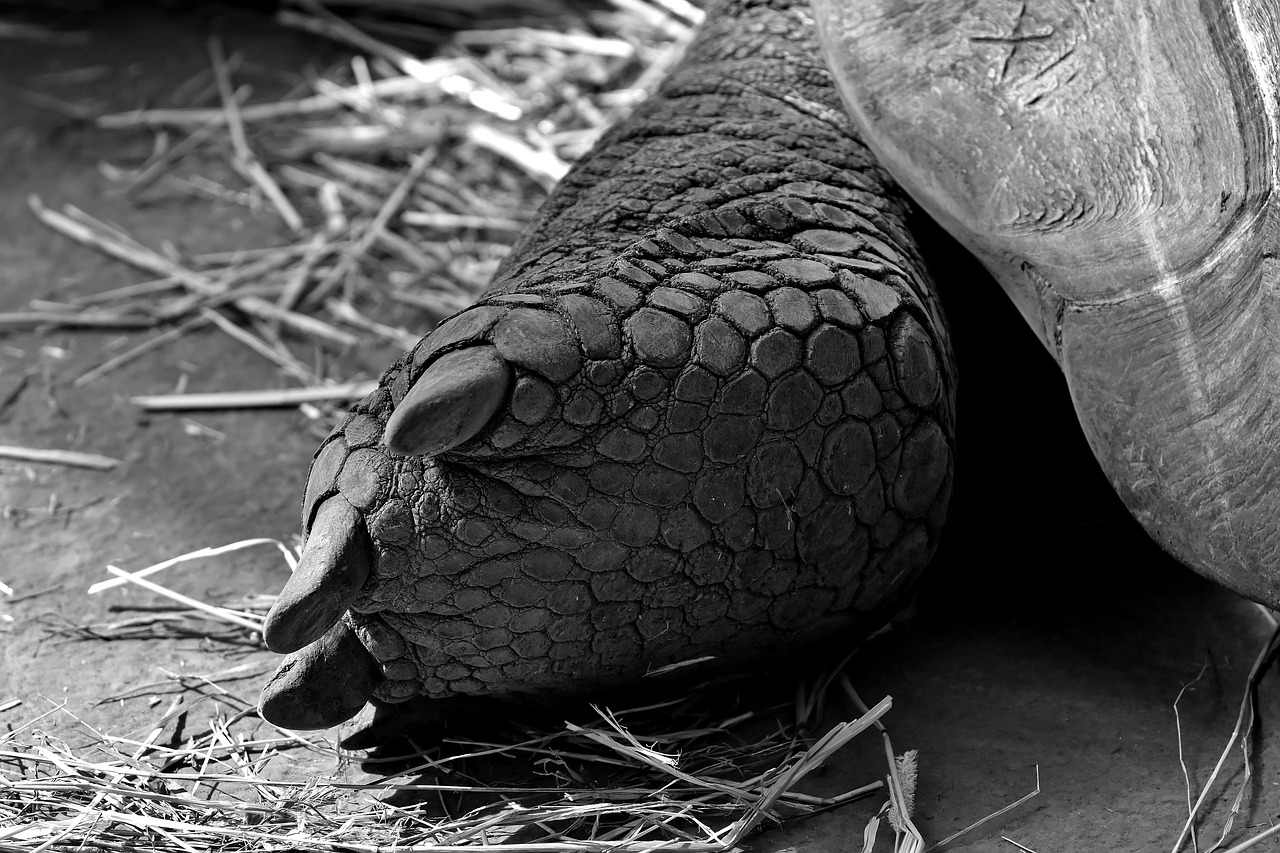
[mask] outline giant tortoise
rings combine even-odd
[[[263,715],[291,728],[324,727],[352,717],[365,703],[470,696],[567,696],[618,686],[661,667],[727,668],[867,630],[895,604],[936,552],[953,485],[955,372],[944,317],[907,221],[913,200],[976,255],[1000,282],[1063,370],[1081,426],[1107,478],[1149,535],[1183,563],[1260,602],[1280,605],[1280,421],[1276,246],[1278,5],[1267,0],[1041,2],[718,0],[683,62],[657,94],[607,135],[563,180],[477,304],[447,319],[387,371],[317,450],[303,501],[304,555],[266,621],[265,642],[288,656],[262,698]]]

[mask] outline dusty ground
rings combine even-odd
[[[1074,431],[1053,367],[973,267],[949,259],[947,274],[963,374],[961,472],[950,542],[921,592],[917,616],[866,650],[855,680],[869,701],[892,694],[891,726],[897,748],[921,750],[917,822],[928,840],[937,840],[1029,791],[1040,766],[1041,796],[949,849],[1015,850],[1002,836],[1036,851],[1170,849],[1186,814],[1173,707],[1179,688],[1207,667],[1181,706],[1185,759],[1193,780],[1205,780],[1234,722],[1247,670],[1270,629],[1251,604],[1194,577],[1162,557],[1118,508]],[[199,641],[72,642],[51,637],[50,628],[105,619],[112,604],[155,602],[122,589],[89,598],[84,591],[111,563],[135,568],[177,553],[252,536],[290,537],[316,427],[298,412],[201,413],[193,419],[218,435],[191,433],[180,416],[143,416],[126,401],[129,395],[170,391],[185,375],[190,391],[278,387],[285,383],[263,362],[220,334],[197,333],[86,388],[72,389],[67,381],[139,336],[89,331],[0,335],[0,443],[91,451],[121,458],[125,464],[110,473],[0,462],[0,577],[15,593],[0,599],[0,704],[17,697],[22,704],[0,713],[0,725],[16,726],[59,703],[107,731],[130,732],[153,718],[146,698],[102,702],[163,678],[162,671],[212,673],[250,662],[257,675],[227,685],[251,699],[272,665],[267,652],[236,653]],[[68,201],[119,224],[152,246],[168,239],[190,250],[270,245],[272,223],[237,209],[176,200],[139,209],[113,194],[97,163],[137,154],[146,137],[99,132],[29,100],[28,92],[115,110],[133,106],[204,66],[209,10],[118,4],[111,11],[75,20],[89,41],[61,47],[0,39],[0,312],[21,309],[33,298],[93,292],[139,280],[133,272],[44,229],[26,209],[26,196],[38,192],[51,207]],[[285,569],[265,550],[232,556],[169,580],[174,586],[207,601],[279,589]],[[1272,678],[1261,687],[1261,739],[1235,841],[1252,835],[1280,816],[1274,720],[1280,719],[1280,689]],[[226,17],[226,40],[251,59],[293,68],[331,48],[236,11]],[[852,807],[754,838],[755,850],[857,850],[867,809]],[[867,738],[813,783],[837,791],[881,760],[879,742]],[[380,367],[389,351],[350,353],[352,369]],[[50,73],[102,66],[100,76],[73,84]],[[1237,750],[1228,767],[1232,793],[1241,780]],[[1225,807],[1218,803],[1207,837],[1215,838]]]

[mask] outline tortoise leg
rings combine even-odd
[[[806,646],[841,643],[876,626],[927,563],[939,542],[952,488],[955,385],[950,348],[932,285],[907,226],[909,207],[843,116],[833,82],[822,66],[807,5],[799,0],[721,0],[680,70],[564,179],[477,304],[448,318],[392,367],[320,447],[311,470],[301,515],[318,552],[311,569],[291,582],[268,633],[273,647],[290,649],[341,617],[379,664],[375,700],[391,703],[422,697],[594,695],[671,671],[694,678],[786,657]],[[372,566],[353,599],[347,596],[366,542]]]

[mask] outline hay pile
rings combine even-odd
[[[595,720],[549,732],[516,729],[501,742],[446,741],[441,750],[417,756],[412,769],[370,781],[282,780],[268,775],[270,763],[291,750],[318,750],[336,764],[333,748],[322,740],[275,729],[257,718],[254,705],[209,679],[174,675],[169,685],[143,685],[139,692],[177,692],[165,713],[140,737],[109,736],[81,725],[90,737],[73,745],[39,732],[42,717],[68,711],[58,707],[0,738],[0,851],[87,849],[142,851],[285,850],[569,853],[600,850],[633,851],[673,850],[694,853],[729,850],[757,826],[834,807],[884,788],[878,781],[826,800],[801,794],[791,789],[848,741],[877,722],[892,704],[887,697],[854,721],[840,724],[808,747],[779,731],[746,742],[740,736],[753,714],[716,719],[690,699],[618,713],[598,710]],[[534,782],[503,785],[476,781],[477,771],[492,777],[495,758],[523,767]],[[244,676],[244,664],[223,674]]]
[[[0,328],[164,328],[145,342],[111,358],[75,380],[82,386],[200,326],[215,326],[266,357],[311,395],[201,400],[200,406],[283,405],[362,396],[369,386],[322,374],[298,348],[317,345],[340,351],[379,338],[406,349],[437,320],[471,304],[551,187],[608,126],[628,113],[678,60],[702,13],[684,0],[617,0],[583,13],[551,0],[519,21],[501,18],[505,4],[376,3],[353,24],[309,0],[278,14],[280,23],[335,40],[357,51],[340,65],[303,79],[296,94],[262,103],[235,76],[242,59],[211,39],[208,70],[176,86],[168,100],[185,105],[98,116],[97,126],[126,132],[153,131],[155,152],[143,163],[102,167],[125,194],[139,200],[177,193],[245,207],[275,222],[287,241],[268,248],[187,257],[171,246],[145,246],[119,228],[70,205],[54,211],[33,196],[30,208],[47,226],[136,268],[151,278],[118,290],[33,302],[26,311],[0,315]],[[459,19],[462,11],[501,25],[446,33],[438,22]],[[431,51],[419,59],[411,46]],[[396,45],[378,36],[394,32]]]

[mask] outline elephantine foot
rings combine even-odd
[[[906,208],[840,117],[830,79],[811,63],[812,24],[803,8],[743,4],[709,23],[682,71],[566,178],[480,302],[445,321],[384,375],[378,389],[354,407],[315,454],[303,506],[306,552],[267,622],[266,643],[289,656],[262,699],[263,715],[286,727],[326,726],[353,714],[366,699],[390,704],[418,697],[576,695],[626,684],[667,666],[701,674],[792,653],[805,644],[842,641],[874,628],[936,549],[952,486],[953,383],[948,346],[928,280],[902,223]],[[745,58],[733,43],[747,32],[760,41],[763,54]]]

